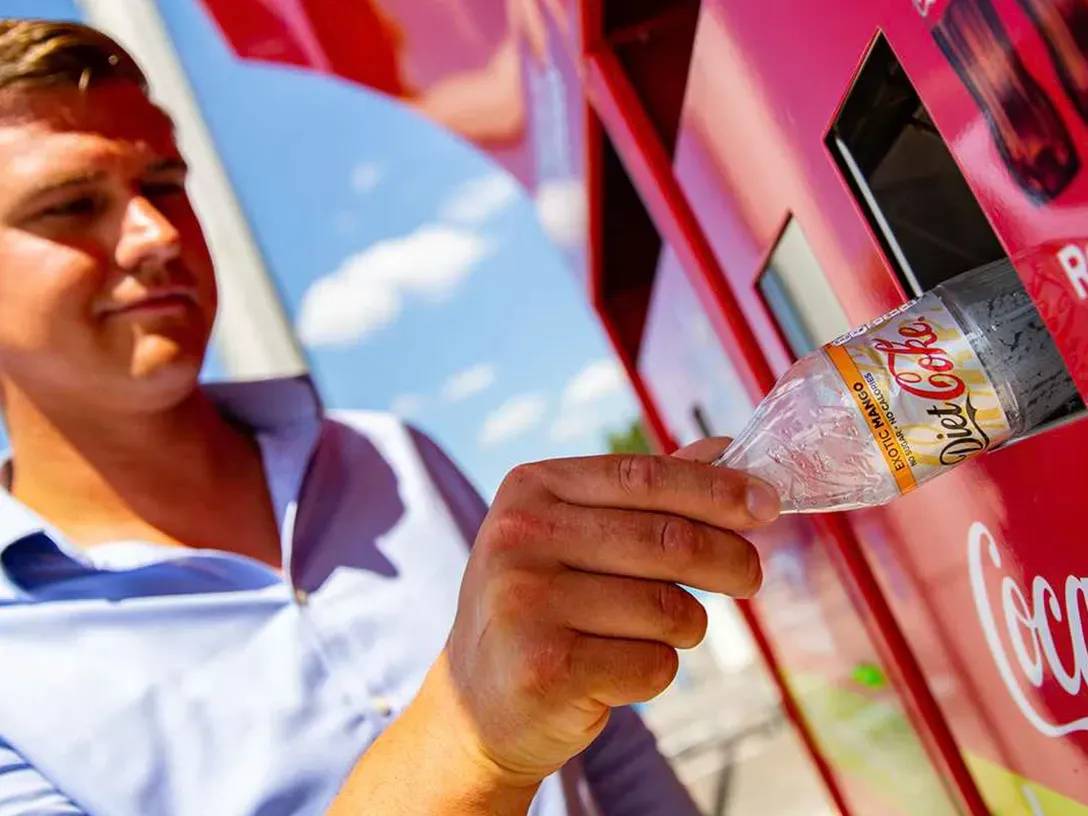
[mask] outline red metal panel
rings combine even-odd
[[[740,371],[747,372],[748,389],[762,394],[772,382],[771,372],[719,269],[708,244],[672,174],[671,164],[614,57],[604,48],[587,56],[586,89],[618,148],[656,223],[693,277],[696,287],[716,298],[715,305],[724,319],[723,329]],[[839,547],[845,569],[863,601],[866,623],[881,652],[887,655],[906,696],[910,713],[923,724],[924,741],[949,776],[966,811],[981,816],[987,813],[955,744],[905,642],[849,532],[824,519],[817,522]]]
[[[823,140],[874,33],[882,29],[914,83],[1003,243],[1010,251],[1031,253],[1018,266],[1080,383],[1088,374],[1084,340],[1088,320],[1077,286],[1077,254],[1067,249],[1064,268],[1056,255],[1083,235],[1088,186],[1083,170],[1049,203],[1028,197],[1004,164],[985,116],[934,42],[930,31],[947,4],[920,3],[924,17],[907,1],[808,4],[776,0],[751,5],[705,0],[676,160],[676,174],[762,348],[780,371],[789,358],[754,286],[765,257],[787,212],[799,220],[851,320],[858,323],[901,302],[902,294]],[[984,797],[995,812],[1080,813],[1088,801],[1085,666],[1088,649],[1082,621],[1083,558],[1070,542],[1081,527],[1088,474],[1081,463],[1088,444],[1087,423],[1079,422],[1041,435],[975,462],[888,507],[845,516],[920,667]],[[1020,3],[994,0],[993,6],[1012,47],[1058,112],[1078,151],[1088,155],[1088,128],[1057,79],[1056,64]]]
[[[615,58],[606,47],[587,55],[584,76],[587,95],[603,122],[647,208],[664,238],[678,254],[685,269],[692,271],[692,284],[718,305],[712,316],[719,318],[715,323],[750,393],[759,396],[768,390],[774,380],[729,287],[720,284],[723,280],[717,260],[711,250],[686,199],[673,179],[671,163]]]

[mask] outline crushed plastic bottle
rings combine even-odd
[[[957,276],[918,298],[804,357],[791,367],[757,408],[753,418],[715,464],[749,472],[779,489],[784,512],[819,512],[881,505],[975,456],[1025,434],[1079,398],[1077,390],[1039,314],[1009,261],[1002,260]]]

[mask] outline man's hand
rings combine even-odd
[[[708,619],[701,605],[677,583],[745,598],[759,588],[762,573],[755,549],[733,530],[754,528],[778,517],[778,498],[770,488],[741,474],[690,459],[720,453],[725,440],[706,440],[674,457],[623,455],[549,461],[518,467],[506,478],[482,527],[463,582],[459,609],[447,648],[450,679],[475,728],[479,751],[517,781],[541,779],[588,745],[605,726],[610,708],[653,698],[670,684],[679,665],[676,649],[693,647],[703,639]]]
[[[736,532],[769,523],[778,516],[780,502],[771,488],[740,473],[709,466],[728,440],[704,440],[671,456],[614,455],[549,461],[517,467],[505,480],[480,531],[464,577],[457,615],[444,653],[429,674],[410,715],[449,763],[448,776],[464,781],[463,806],[450,806],[448,813],[522,812],[540,781],[590,744],[606,725],[610,708],[650,699],[670,685],[678,666],[677,649],[698,645],[708,624],[703,607],[678,583],[744,598],[759,589],[762,571],[754,547]],[[396,739],[408,748],[407,725]]]

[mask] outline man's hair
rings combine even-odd
[[[135,81],[146,93],[147,83],[145,75],[130,55],[112,39],[96,29],[73,22],[0,18],[0,88],[33,88],[74,86],[84,90],[93,84],[111,80]]]

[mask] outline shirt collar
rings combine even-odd
[[[282,524],[289,503],[294,499],[301,482],[301,467],[295,478],[284,479],[275,468],[269,468],[269,457],[284,453],[306,457],[316,443],[323,409],[315,388],[308,375],[259,381],[205,384],[201,387],[223,414],[256,432],[270,477],[270,487],[278,518]],[[33,547],[54,558],[59,554],[71,561],[73,569],[94,570],[93,564],[79,551],[66,542],[63,535],[40,516],[9,493],[11,466],[10,454],[5,454],[0,464],[3,486],[0,490],[0,603],[24,596],[14,573],[9,571],[13,560],[21,562],[25,559],[24,547]],[[21,543],[19,559],[6,559],[5,554],[17,543]]]

